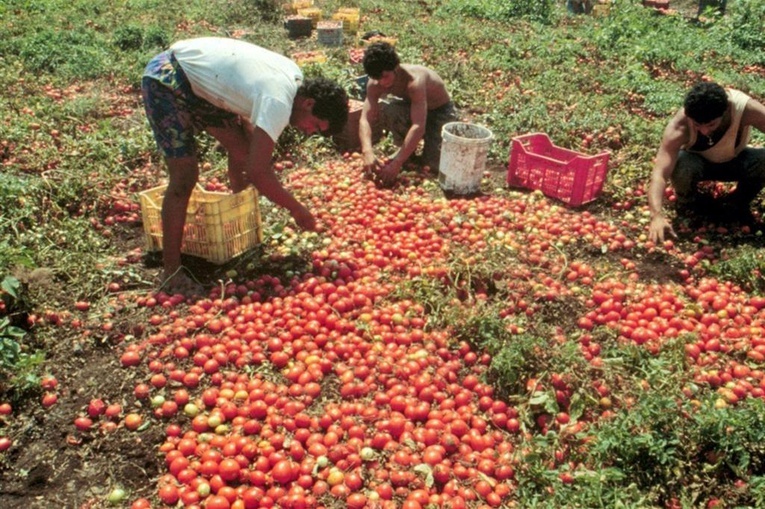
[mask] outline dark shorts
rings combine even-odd
[[[446,123],[459,121],[459,115],[452,101],[427,112],[425,133],[423,137],[423,160],[432,168],[438,168],[439,166],[442,137],[442,128]],[[380,102],[383,127],[391,133],[395,145],[401,146],[412,124],[410,114],[412,104],[407,101],[396,98],[389,98]]]
[[[227,128],[240,125],[239,116],[215,106],[194,94],[190,82],[170,50],[165,51],[152,59],[147,65],[142,80],[142,93],[145,111],[158,146],[166,158],[175,158],[196,156],[195,134],[209,127]]]
[[[682,150],[679,153],[676,165],[671,178],[678,204],[691,206],[698,197],[698,183],[705,181],[738,182],[734,196],[742,202],[747,203],[754,199],[765,186],[765,148],[747,147],[732,160],[724,163],[712,163],[699,154]]]

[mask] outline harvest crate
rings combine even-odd
[[[368,39],[362,39],[361,43],[365,46],[368,46],[374,43],[379,42],[386,42],[395,47],[398,41],[398,38],[394,37],[377,36],[373,36]]]
[[[507,183],[511,186],[540,190],[547,196],[558,199],[569,205],[578,206],[593,200],[601,193],[605,181],[610,153],[606,152],[591,156],[553,145],[549,137],[543,133],[534,133],[513,138],[508,168]]]
[[[310,37],[313,27],[311,18],[295,15],[286,17],[284,25],[288,32],[288,37],[291,39],[295,39],[301,37]]]
[[[252,186],[237,194],[205,191],[202,186],[197,185],[191,196],[187,210],[181,253],[199,257],[216,264],[222,264],[252,248],[262,242],[262,226],[257,192]],[[161,208],[164,195],[167,185],[163,185],[140,193],[143,222],[148,251],[157,251],[163,248],[163,238],[161,218]]]
[[[314,3],[313,0],[295,0],[297,1],[284,3],[282,6],[285,14],[297,14],[299,9],[309,8],[313,6]]]
[[[317,23],[321,21],[323,17],[323,14],[321,9],[317,7],[308,7],[306,8],[298,9],[297,14],[301,16],[310,18],[312,23],[312,28],[317,28]]]
[[[346,35],[353,35],[357,33],[359,28],[360,14],[360,8],[341,8],[332,15],[332,19],[342,21],[343,25],[343,29]]]
[[[312,51],[308,51],[298,52],[291,54],[291,59],[296,62],[300,67],[311,64],[319,64],[327,62],[327,54],[323,51],[314,50]]]
[[[317,25],[317,39],[320,44],[327,46],[341,46],[343,43],[343,28],[342,21],[320,21]]]

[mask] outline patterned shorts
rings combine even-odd
[[[166,158],[175,158],[196,156],[195,133],[210,127],[226,128],[240,125],[239,116],[215,106],[194,94],[190,82],[170,50],[165,51],[152,59],[147,65],[142,80],[142,93],[145,110],[158,146]]]

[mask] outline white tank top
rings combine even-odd
[[[701,155],[706,159],[715,163],[721,163],[729,161],[736,157],[748,144],[750,135],[750,126],[740,127],[741,119],[746,105],[750,97],[742,92],[732,89],[728,89],[729,104],[728,108],[731,113],[731,122],[729,127],[723,136],[714,146],[702,151],[690,150]],[[698,134],[689,118],[688,122],[690,138],[685,147],[693,147],[696,143]]]

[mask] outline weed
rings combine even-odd
[[[0,393],[7,392],[13,392],[17,398],[36,387],[39,379],[36,373],[36,368],[43,362],[43,355],[39,353],[30,353],[27,343],[27,331],[19,325],[19,317],[27,316],[19,311],[23,304],[21,293],[21,283],[15,278],[7,275],[0,284],[0,302],[2,306],[2,312],[0,312]]]
[[[468,16],[503,21],[515,18],[526,17],[536,21],[549,22],[554,12],[552,0],[540,0],[536,2],[528,2],[521,0],[500,1],[496,0],[463,0],[458,2],[447,2],[443,8],[446,12]]]
[[[760,247],[749,245],[743,245],[738,247],[726,249],[722,254],[723,260],[715,264],[710,265],[708,270],[712,275],[728,278],[736,283],[746,290],[761,293],[765,293],[765,279],[763,279],[763,273],[765,273],[765,255]]]

